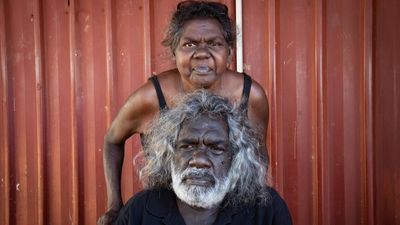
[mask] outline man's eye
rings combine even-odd
[[[216,155],[220,155],[224,153],[225,151],[225,149],[217,146],[213,146],[212,148],[211,146],[211,152]]]
[[[194,149],[194,146],[189,144],[185,144],[180,146],[179,145],[179,149],[186,151],[190,151],[190,150]]]

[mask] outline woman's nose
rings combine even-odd
[[[190,167],[203,168],[207,168],[211,167],[211,163],[208,157],[206,151],[208,150],[204,149],[199,149],[195,151],[194,150],[191,160],[189,161],[189,165]]]
[[[195,58],[207,58],[211,55],[210,54],[207,44],[206,44],[200,43],[202,44],[199,44],[195,50],[194,55]]]

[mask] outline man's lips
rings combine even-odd
[[[205,186],[209,186],[215,183],[212,177],[204,176],[196,176],[188,175],[190,176],[186,176],[183,180],[184,183],[188,185]]]

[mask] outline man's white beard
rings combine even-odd
[[[207,208],[211,208],[221,203],[228,192],[230,188],[231,181],[230,176],[222,179],[217,178],[206,169],[192,168],[188,168],[181,172],[176,171],[176,167],[172,166],[172,187],[174,191],[178,198],[189,205],[194,207]],[[213,186],[209,187],[200,186],[194,185],[188,185],[183,183],[183,179],[189,175],[201,175],[212,176],[215,182]]]

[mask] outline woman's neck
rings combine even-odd
[[[190,93],[196,90],[200,89],[204,89],[211,92],[212,93],[216,94],[220,94],[220,93],[222,89],[222,76],[220,79],[216,81],[212,84],[208,86],[204,86],[192,84],[190,82],[183,80],[181,80],[181,89],[184,94]]]

